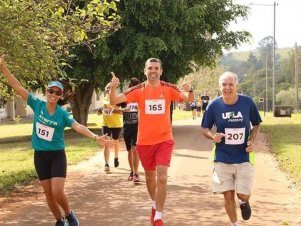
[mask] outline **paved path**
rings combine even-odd
[[[212,171],[212,164],[210,160],[210,155],[212,144],[200,134],[199,125],[199,120],[176,121],[173,127],[175,142],[175,148],[172,161],[172,165],[169,171],[168,195],[163,216],[166,226],[216,226],[229,225],[223,206],[222,196],[211,194],[210,176]],[[78,215],[82,226],[128,226],[132,225],[143,226],[149,226],[148,219],[151,203],[146,191],[145,182],[137,186],[126,180],[129,172],[127,162],[127,151],[121,151],[120,159],[121,163],[120,168],[113,168],[111,174],[105,174],[103,168],[103,152],[89,160],[69,168],[69,173],[66,188],[72,207]],[[257,162],[255,170],[255,181],[251,203],[253,210],[253,217],[247,223],[241,220],[239,211],[240,225],[264,226],[289,225],[294,226],[301,225],[301,192],[290,188],[291,184],[279,169],[271,154],[267,150],[264,135],[260,134],[257,146]],[[23,226],[48,225],[53,225],[53,219],[46,205],[41,188],[34,183],[30,188],[24,188],[25,197],[16,202],[4,205],[0,213],[0,225],[19,225]]]

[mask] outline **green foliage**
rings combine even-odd
[[[271,37],[266,37],[260,42],[258,47],[255,51],[243,52],[231,52],[221,58],[219,64],[225,67],[225,69],[237,73],[240,82],[239,91],[253,97],[256,103],[261,98],[266,98],[266,76],[267,78],[267,83],[268,105],[270,110],[272,106],[272,93],[273,71],[272,56],[271,52],[272,48]],[[286,92],[285,90],[295,87],[295,49],[284,48],[282,49],[276,49],[275,74],[275,93],[276,95],[275,104],[292,105],[294,97],[295,96],[293,91]],[[300,68],[301,63],[301,59],[299,56],[297,62]],[[300,57],[301,51],[300,47],[297,49],[297,53]],[[299,79],[298,85],[300,88],[301,80]],[[299,76],[300,78],[300,69],[299,71]]]
[[[247,40],[249,34],[246,32],[241,32],[233,33],[228,31],[229,23],[239,17],[245,17],[247,12],[247,7],[232,4],[232,1],[226,0],[218,1],[200,0],[196,1],[148,0],[142,0],[140,1],[122,1],[118,3],[118,7],[121,18],[121,29],[105,40],[101,40],[95,51],[96,59],[100,65],[107,65],[99,70],[105,80],[104,85],[110,78],[109,72],[114,70],[119,77],[123,80],[135,76],[144,81],[143,71],[145,60],[151,57],[156,57],[161,59],[163,63],[164,75],[162,79],[172,82],[176,82],[180,77],[191,72],[196,68],[200,66],[214,66],[216,57],[222,54],[222,49],[228,49],[236,46],[240,43]]]
[[[201,68],[192,73],[189,74],[185,76],[185,80],[190,82],[193,87],[195,98],[200,97],[204,94],[205,90],[209,92],[207,93],[210,97],[211,100],[216,97],[220,89],[219,90],[218,82],[219,76],[224,72],[224,68],[220,66],[218,66],[213,69],[207,67]],[[178,84],[179,88],[182,85],[184,78],[183,79],[179,79]]]
[[[290,89],[286,90],[283,89],[276,94],[276,96],[277,104],[282,105],[288,105],[295,106],[296,102],[295,100],[296,94],[296,90],[293,88],[288,88]],[[298,94],[299,100],[300,103],[301,91],[301,90],[300,89]]]
[[[34,90],[41,87],[52,78],[64,76],[61,72],[60,67],[67,64],[65,58],[70,57],[69,52],[70,48],[77,44],[86,45],[91,45],[93,41],[105,36],[107,31],[117,29],[117,24],[116,5],[114,1],[99,0],[87,1],[86,5],[80,8],[73,5],[72,1],[49,0],[41,1],[30,0],[30,1],[3,0],[0,4],[0,25],[1,29],[0,38],[0,54],[5,54],[11,70],[14,72],[20,81],[26,88],[30,88]],[[10,90],[1,89],[0,92],[5,93],[10,92]],[[2,80],[0,80],[0,84],[7,84]],[[93,34],[93,38],[89,38],[89,34]]]
[[[145,78],[143,71],[145,61],[151,57],[161,58],[163,65],[163,80],[176,83],[179,78],[193,71],[201,66],[214,66],[216,57],[222,54],[222,49],[230,49],[247,40],[249,36],[249,32],[229,32],[227,29],[230,23],[238,17],[245,17],[247,13],[247,7],[233,4],[231,0],[200,0],[194,1],[186,0],[182,1],[164,0],[142,0],[138,1],[120,1],[117,5],[120,18],[121,28],[113,34],[104,39],[100,39],[95,42],[95,46],[78,46],[73,53],[78,56],[70,62],[72,69],[66,69],[67,73],[78,85],[73,103],[72,110],[80,122],[85,123],[85,118],[88,111],[90,102],[88,89],[103,88],[111,79],[110,71],[114,71],[122,83],[134,76],[144,82]]]

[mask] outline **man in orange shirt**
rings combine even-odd
[[[110,95],[111,104],[116,104],[124,102],[137,102],[139,111],[139,117],[137,144],[136,148],[140,159],[145,171],[147,189],[152,200],[152,209],[150,221],[155,226],[163,226],[163,222],[161,218],[167,191],[167,173],[171,158],[173,146],[173,139],[170,118],[170,107],[171,101],[191,101],[195,98],[189,83],[183,83],[183,90],[189,94],[182,93],[175,85],[159,80],[163,72],[161,61],[155,58],[151,58],[146,61],[144,70],[147,80],[145,82],[133,87],[118,95],[116,93],[116,88],[120,82],[113,72],[112,77]]]

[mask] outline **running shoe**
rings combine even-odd
[[[61,219],[56,221],[56,222],[55,226],[65,226],[65,222],[63,218]]]
[[[109,164],[106,163],[104,169],[105,172],[109,172],[110,171],[110,167]]]
[[[133,179],[133,172],[131,172],[128,178],[128,181],[132,181]]]
[[[156,221],[155,219],[153,226],[164,226],[163,221],[162,219],[157,219]]]
[[[133,177],[134,184],[135,183],[139,183],[140,181],[138,174],[134,174]]]
[[[70,214],[67,215],[66,218],[69,224],[69,226],[79,226],[79,222],[73,210],[71,210]]]
[[[251,208],[249,203],[247,200],[247,202],[240,204],[241,214],[243,219],[245,220],[249,220],[251,216],[251,211],[252,213]]]
[[[152,207],[151,211],[150,220],[150,221],[153,226],[154,222],[154,219],[156,211],[157,210]]]
[[[118,157],[116,158],[114,158],[114,166],[117,168],[119,166],[119,162]]]

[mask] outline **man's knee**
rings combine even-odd
[[[155,171],[145,171],[145,175],[146,181],[150,182],[148,181],[154,181],[156,179],[155,176]]]
[[[224,194],[224,198],[226,202],[233,201],[234,199],[234,191],[227,191],[222,194]]]
[[[241,194],[237,194],[237,196],[240,200],[245,202],[249,200],[250,196],[250,195]]]

